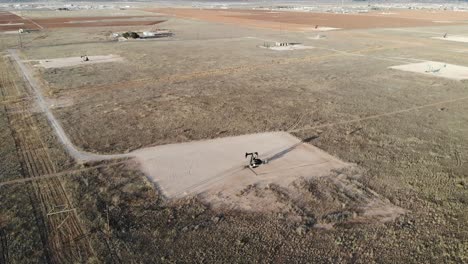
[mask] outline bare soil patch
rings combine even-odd
[[[287,133],[285,132],[256,134],[153,147],[139,150],[130,154],[135,155],[142,169],[151,179],[157,183],[161,191],[169,198],[181,198],[187,196],[199,196],[201,200],[220,210],[233,210],[263,212],[290,212],[292,204],[305,203],[304,197],[310,192],[308,186],[313,178],[319,182],[328,182],[329,188],[320,190],[330,196],[335,189],[355,197],[354,212],[348,220],[358,221],[372,219],[376,219],[384,221],[392,220],[404,212],[401,208],[395,207],[387,200],[380,198],[378,194],[354,183],[348,177],[355,174],[335,173],[339,171],[349,170],[354,167]],[[261,157],[266,163],[257,168],[249,168],[244,152],[258,151]]]
[[[467,43],[468,41],[468,37],[466,36],[448,36],[444,37],[433,37],[433,39],[445,40],[447,41],[462,42]]]
[[[23,28],[24,29],[37,29],[40,28],[31,21],[27,19],[24,19],[21,17],[9,12],[3,12],[1,13],[0,14],[0,32],[7,31],[16,31]]]
[[[443,10],[404,10],[398,9],[400,10],[393,10],[390,12],[373,12],[363,15],[371,16],[375,16],[379,17],[384,16],[397,18],[418,19],[423,20],[446,21],[468,21],[468,12],[464,12]]]
[[[79,57],[59,58],[34,61],[39,63],[34,66],[42,67],[47,69],[52,68],[59,68],[79,66],[85,66],[91,64],[106,63],[115,62],[119,62],[124,61],[122,57],[115,55],[105,55],[101,56],[88,56],[89,61],[84,61],[83,58]]]
[[[154,17],[142,16],[124,16],[116,18],[112,18],[99,16],[100,17],[78,17],[56,18],[47,18],[35,19],[35,22],[39,24],[45,28],[58,28],[81,27],[94,27],[117,26],[126,26],[149,25],[153,25],[161,23],[165,21],[159,18]]]
[[[94,27],[117,26],[142,26],[158,24],[165,21],[157,16],[119,16],[119,18],[106,16],[84,17],[51,18],[43,18],[31,19],[23,18],[10,12],[0,13],[0,31],[9,31],[23,29],[39,29],[40,27],[45,28],[59,28]]]
[[[202,193],[208,190],[240,190],[251,184],[265,180],[269,183],[275,183],[288,182],[299,177],[313,177],[327,174],[330,170],[346,167],[346,164],[310,145],[302,144],[300,140],[286,133],[264,133],[243,136],[231,137],[177,144],[172,144],[143,149],[132,152],[137,158],[146,174],[161,186],[161,190],[170,198]],[[267,159],[269,163],[254,170],[245,167],[248,163],[244,156],[245,152],[259,152],[261,158]]]
[[[415,63],[390,67],[391,69],[395,69],[405,71],[418,73],[432,76],[446,78],[456,80],[463,80],[468,79],[468,67],[450,64],[444,63],[443,62],[425,61],[426,62]]]

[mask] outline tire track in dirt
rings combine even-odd
[[[88,240],[86,238],[84,228],[81,227],[76,211],[65,211],[73,207],[60,179],[58,178],[51,178],[31,183],[36,197],[40,200],[41,215],[46,224],[47,246],[51,253],[52,261],[56,263],[73,262],[79,260],[80,262],[85,261],[94,255],[93,251]],[[14,138],[18,145],[22,166],[24,167],[25,177],[38,177],[58,172],[51,161],[48,149],[39,138],[37,129],[35,129],[34,122],[31,115],[26,115],[26,108],[24,112],[10,115],[11,125],[14,132]],[[83,239],[75,240],[80,237]]]
[[[22,184],[35,181],[40,181],[46,179],[58,177],[64,177],[88,171],[91,171],[102,168],[106,168],[117,165],[126,163],[126,161],[119,161],[117,162],[109,163],[100,165],[87,167],[88,168],[69,170],[61,171],[56,173],[40,175],[35,177],[25,177],[20,179],[16,179],[7,181],[0,182],[0,187],[10,185],[18,184]]]
[[[166,84],[177,83],[175,82],[186,81],[201,78],[213,77],[226,75],[243,72],[249,72],[261,69],[272,68],[281,65],[287,65],[297,63],[311,62],[322,59],[333,57],[346,55],[351,56],[368,56],[362,53],[374,51],[407,47],[400,45],[401,46],[374,47],[370,47],[349,52],[332,49],[322,48],[333,53],[319,56],[314,55],[298,58],[288,58],[275,60],[267,63],[262,63],[251,65],[243,65],[203,71],[193,72],[182,74],[175,74],[152,78],[145,78],[134,80],[123,81],[116,83],[92,86],[85,86],[74,88],[72,91],[64,90],[58,92],[56,96],[70,96],[77,95],[83,92],[90,93],[99,93],[105,90],[111,90],[126,89],[133,85],[135,85],[156,82]],[[401,60],[396,60],[371,56],[371,58],[380,60],[393,61],[401,63]]]
[[[348,124],[365,121],[375,119],[379,119],[383,117],[386,117],[415,111],[436,106],[467,100],[468,100],[468,96],[464,97],[453,99],[440,101],[431,103],[398,110],[388,112],[379,114],[371,115],[365,117],[348,120],[329,123],[312,126],[289,130],[284,132],[294,133],[303,131],[316,129],[329,127]]]
[[[36,181],[32,181],[27,185],[31,187],[30,199],[43,243],[46,259],[52,263],[65,263],[86,262],[95,255],[87,236],[85,229],[81,225],[77,212],[74,208],[61,179],[57,177],[51,177]],[[20,160],[24,178],[39,178],[43,175],[50,175],[58,172],[48,149],[39,130],[39,121],[30,111],[27,105],[22,105],[20,111],[14,106],[4,106]],[[1,82],[2,96],[22,96],[21,91],[10,88],[14,82],[11,76],[2,75]]]
[[[455,150],[454,153],[455,153],[456,161],[456,166],[458,167],[462,166],[462,161],[460,152],[457,150]]]

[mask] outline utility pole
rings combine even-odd
[[[23,44],[21,35],[24,31],[25,33],[24,29],[18,29],[19,44],[19,48],[21,49],[23,48]],[[23,18],[24,18],[23,14],[23,10],[20,10],[20,17]]]
[[[21,30],[18,30],[18,44],[20,49],[24,48],[23,47],[22,39],[21,34]]]

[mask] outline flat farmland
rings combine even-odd
[[[39,24],[43,27],[47,29],[53,28],[84,27],[104,27],[127,26],[149,26],[158,24],[165,21],[160,19],[159,20],[154,17],[136,16],[130,16],[128,17],[122,16],[117,18],[101,17],[78,17],[56,18],[45,18],[35,19],[34,21]]]
[[[443,22],[464,22],[464,23],[468,22],[468,16],[467,12],[461,11],[439,10],[410,10],[394,9],[390,9],[386,11],[374,11],[367,14],[369,16],[376,16],[387,17],[400,18],[419,19],[428,21]]]
[[[2,11],[0,14],[0,31],[11,31],[21,29],[37,30],[41,29],[62,28],[70,28],[101,27],[130,26],[149,26],[158,24],[164,21],[161,17],[149,16],[124,16],[112,17],[106,16],[84,17],[47,18],[24,18],[13,13]]]
[[[10,31],[17,30],[22,28],[35,29],[39,29],[40,27],[31,20],[27,19],[25,19],[19,16],[9,12],[4,11],[0,11],[0,31]]]

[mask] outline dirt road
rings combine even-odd
[[[78,162],[100,161],[113,159],[133,157],[129,154],[101,155],[82,151],[77,148],[71,141],[65,132],[63,128],[50,109],[46,99],[43,95],[39,85],[35,78],[33,76],[30,70],[22,61],[19,57],[17,50],[11,49],[10,48],[9,53],[11,57],[17,64],[22,73],[24,79],[29,85],[35,96],[36,102],[38,106],[44,113],[50,123],[58,138],[69,154],[72,157]]]

